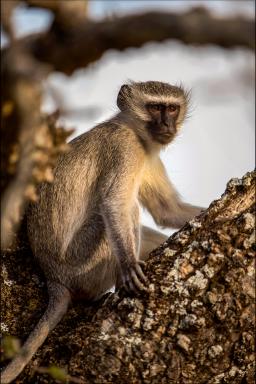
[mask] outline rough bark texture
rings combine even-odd
[[[40,349],[33,360],[15,383],[52,383],[57,382],[48,375],[35,372],[34,367],[53,364],[67,368],[68,373],[86,383],[147,383],[154,384],[165,383],[208,384],[227,383],[254,383],[253,374],[254,361],[253,348],[254,315],[255,239],[255,173],[249,173],[241,179],[231,179],[221,199],[212,203],[207,211],[186,225],[159,248],[152,253],[146,267],[146,273],[150,282],[150,293],[139,297],[129,297],[121,292],[109,295],[107,300],[88,308],[84,303],[78,303],[72,308]],[[3,255],[2,286],[2,330],[7,334],[16,335],[23,339],[31,330],[46,306],[47,298],[43,277],[35,264],[24,240],[16,249],[10,250]]]

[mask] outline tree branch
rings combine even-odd
[[[77,0],[73,1],[59,0],[22,0],[30,7],[36,7],[43,8],[49,10],[53,12],[56,19],[60,23],[65,25],[65,28],[69,28],[70,26],[75,25],[80,22],[84,22],[87,16],[88,8],[88,0]]]
[[[22,50],[12,47],[7,52],[2,61],[2,83],[4,84],[1,102],[1,131],[4,144],[1,148],[1,172],[2,176],[1,185],[1,247],[4,248],[9,246],[15,231],[18,226],[28,199],[32,200],[36,199],[36,184],[43,181],[52,181],[52,169],[58,154],[67,148],[65,141],[70,132],[56,127],[52,120],[41,114],[41,83],[47,73],[46,67],[37,62]]]
[[[240,17],[230,18],[220,18],[214,17],[204,9],[197,8],[181,14],[174,13],[152,12],[142,14],[117,17],[97,22],[86,20],[71,26],[61,22],[61,16],[54,21],[49,31],[35,36],[31,36],[17,42],[17,44],[24,44],[28,50],[39,60],[51,64],[53,70],[60,71],[70,75],[76,69],[84,67],[97,60],[109,49],[123,50],[130,47],[140,47],[150,41],[163,41],[167,39],[177,39],[186,44],[196,44],[200,45],[213,44],[228,48],[238,46],[255,49],[254,32],[254,21]]]
[[[85,383],[105,384],[117,382],[121,384],[136,383],[154,384],[169,383],[205,383],[214,384],[224,382],[228,384],[248,383],[253,384],[253,356],[254,312],[255,239],[254,235],[255,221],[255,206],[252,195],[255,190],[256,173],[249,173],[240,180],[232,179],[221,199],[212,203],[207,211],[186,225],[165,243],[151,254],[146,270],[150,283],[150,291],[148,295],[136,297],[125,297],[122,292],[110,295],[107,300],[96,307],[86,308],[83,304],[73,307],[40,349],[34,361],[37,366],[47,367],[51,364],[68,368],[69,374]],[[44,289],[40,288],[40,282],[33,279],[35,268],[27,256],[28,252],[21,248],[17,256],[12,253],[4,256],[4,277],[2,305],[3,310],[2,323],[9,327],[9,333],[23,336],[25,328],[27,335],[42,312],[47,300]],[[54,383],[50,376],[43,376],[35,372],[32,362],[19,378],[19,383]],[[23,307],[31,302],[26,312]],[[231,210],[232,206],[236,207],[235,211]]]

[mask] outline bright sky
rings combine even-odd
[[[98,115],[84,120],[72,117],[63,120],[68,124],[77,128],[76,134],[80,134],[97,123],[111,116],[116,110],[116,95],[121,85],[129,79],[141,81],[158,80],[173,83],[182,82],[187,88],[192,88],[193,110],[192,116],[185,125],[180,136],[162,155],[170,177],[186,201],[207,207],[212,200],[220,197],[228,180],[232,177],[241,177],[245,172],[254,169],[255,148],[254,109],[255,96],[254,83],[255,64],[254,53],[244,49],[233,49],[227,50],[216,47],[198,47],[186,46],[175,41],[169,41],[160,44],[150,43],[140,49],[130,49],[123,52],[107,52],[101,60],[84,70],[79,70],[70,77],[59,74],[52,74],[48,83],[58,91],[65,105],[69,108],[101,107]],[[92,0],[90,10],[92,15],[96,18],[106,15],[129,12],[138,9],[145,10],[152,8],[183,9],[192,5],[205,3],[220,14],[237,12],[253,16],[255,5],[254,1],[158,1],[102,1]],[[15,15],[14,21],[19,35],[44,28],[50,23],[50,13],[40,10],[26,10],[21,8]],[[153,220],[143,213],[143,222],[153,227]],[[53,101],[48,96],[45,101],[45,108],[52,109]],[[170,234],[170,228],[165,233]]]

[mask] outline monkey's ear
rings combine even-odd
[[[129,106],[129,98],[130,98],[132,93],[131,88],[131,86],[127,84],[125,84],[121,86],[121,87],[117,97],[117,104],[118,108],[122,111],[126,110]]]

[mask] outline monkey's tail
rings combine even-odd
[[[66,287],[54,282],[48,282],[49,303],[45,312],[34,329],[31,333],[18,354],[4,370],[1,374],[1,384],[10,384],[21,372],[31,359],[37,350],[43,343],[51,330],[53,330],[67,311],[68,306],[71,300],[70,292]]]

